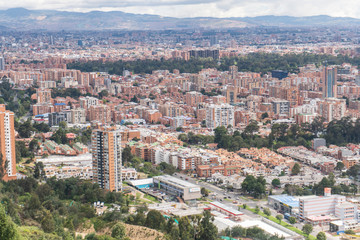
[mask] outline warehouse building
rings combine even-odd
[[[169,194],[179,197],[186,201],[201,198],[201,191],[200,186],[196,185],[180,179],[167,175],[162,175],[164,176],[158,176],[153,178],[154,182],[154,186],[164,190]]]

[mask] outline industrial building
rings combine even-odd
[[[272,195],[268,197],[268,204],[273,208],[276,210],[278,210],[285,214],[285,213],[294,214],[298,213],[299,205],[299,199],[295,197],[287,195],[288,194],[285,194],[281,195]]]
[[[164,175],[160,176],[157,176],[153,178],[154,182],[154,186],[160,188],[158,189],[163,189],[169,194],[174,195],[181,198],[186,201],[191,200],[195,200],[199,198],[201,198],[201,191],[200,186],[196,185],[180,179],[173,177],[169,175]]]

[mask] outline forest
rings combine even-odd
[[[222,126],[214,129],[215,136],[207,136],[190,132],[187,134],[183,133],[178,136],[179,140],[182,140],[185,144],[192,145],[205,145],[209,143],[217,143],[219,148],[223,148],[229,151],[237,151],[241,148],[248,148],[253,147],[260,148],[264,147],[272,149],[277,149],[286,146],[304,146],[310,149],[311,145],[311,140],[317,137],[322,137],[326,139],[328,145],[332,144],[340,146],[344,146],[349,143],[360,143],[360,118],[353,122],[349,117],[345,117],[339,120],[334,120],[327,124],[325,124],[324,119],[318,116],[311,124],[307,123],[300,126],[296,124],[290,125],[282,123],[276,123],[272,125],[270,134],[265,137],[256,134],[260,128],[258,122],[252,120],[241,133],[236,130],[232,133],[231,126],[226,127]]]
[[[38,174],[34,174],[38,179],[31,177],[23,179],[0,183],[0,239],[15,240],[35,239],[58,240],[62,239],[70,240],[74,239],[101,240],[127,239],[124,224],[143,226],[163,233],[163,239],[206,240],[218,239],[218,232],[216,227],[213,223],[213,218],[208,210],[201,215],[196,215],[188,217],[176,217],[165,218],[159,211],[147,209],[146,205],[134,205],[136,201],[135,196],[124,193],[111,192],[100,189],[98,185],[90,182],[74,178],[59,180],[53,178],[45,180]],[[104,202],[109,208],[113,204],[120,206],[120,210],[107,211],[102,215],[97,215],[92,204],[98,201]],[[75,236],[75,232],[80,232],[85,230],[89,232],[84,238],[79,235]],[[136,212],[130,212],[129,208],[136,206]]]
[[[321,54],[300,53],[300,54],[291,53],[287,54],[265,53],[251,53],[244,55],[217,60],[210,58],[192,58],[188,61],[180,59],[141,60],[131,61],[109,61],[105,62],[101,61],[92,61],[82,62],[78,61],[67,64],[67,69],[76,69],[85,72],[107,72],[110,74],[122,75],[124,69],[137,74],[150,74],[155,70],[167,70],[172,71],[177,68],[182,73],[197,73],[205,68],[215,68],[222,71],[227,71],[231,65],[236,65],[241,72],[256,72],[265,74],[273,70],[283,70],[291,73],[295,73],[299,72],[299,67],[305,66],[307,64],[315,64],[318,66],[325,64],[332,65],[340,65],[344,63],[349,63],[356,66],[360,66],[360,57],[348,57],[350,56],[340,54],[336,56]]]

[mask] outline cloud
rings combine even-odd
[[[23,7],[31,9],[44,9],[61,10],[80,11],[85,12],[95,10],[109,11],[118,10],[134,13],[156,14],[164,16],[181,17],[198,17],[202,16],[217,17],[240,17],[249,16],[272,15],[306,16],[315,15],[325,15],[347,17],[356,17],[360,16],[360,1],[356,0],[347,0],[345,1],[333,0],[241,0],[14,0],[10,1],[0,1],[0,9],[6,9],[16,7]]]

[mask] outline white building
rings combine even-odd
[[[220,126],[224,126],[226,127],[229,125],[234,126],[234,107],[228,104],[211,104],[207,106],[206,111],[206,126],[209,128],[216,128]]]

